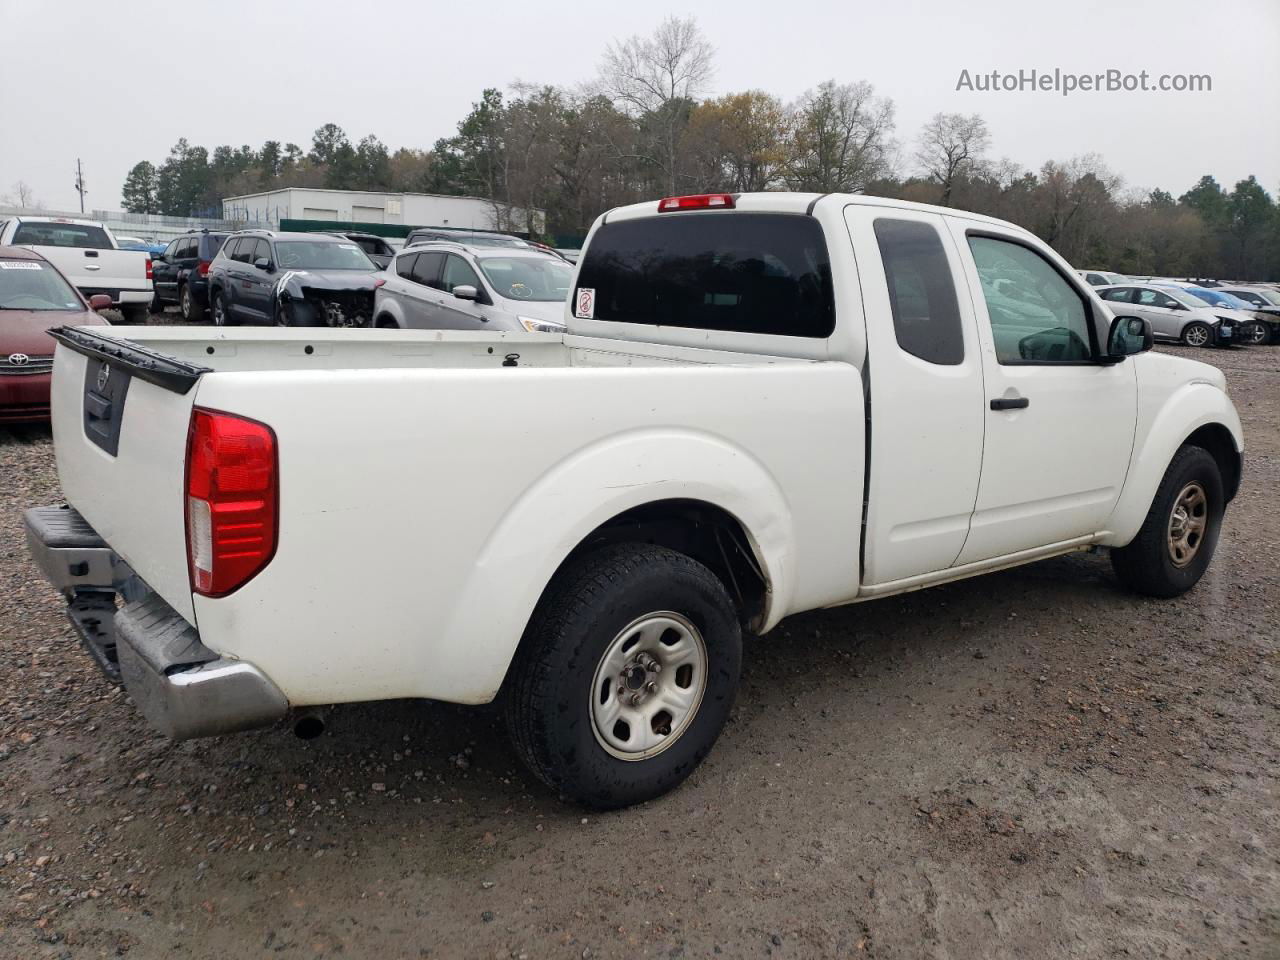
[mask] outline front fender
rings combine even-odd
[[[1243,453],[1243,432],[1238,414],[1226,393],[1215,384],[1205,380],[1192,380],[1172,392],[1155,411],[1143,411],[1140,404],[1138,433],[1123,491],[1109,520],[1106,535],[1098,541],[1105,546],[1124,546],[1136,536],[1148,513],[1159,485],[1175,453],[1195,431],[1207,425],[1220,424],[1230,431],[1237,453]]]
[[[572,453],[545,473],[508,510],[487,539],[453,609],[433,663],[433,687],[439,682],[459,702],[486,702],[496,695],[530,616],[546,586],[568,555],[597,528],[627,510],[657,501],[675,499],[699,500],[718,506],[741,521],[770,588],[765,620],[770,627],[787,609],[795,578],[794,540],[791,511],[777,481],[757,459],[719,436],[683,429],[643,429],[612,436]]]

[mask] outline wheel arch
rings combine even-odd
[[[1180,388],[1167,399],[1146,429],[1139,425],[1139,443],[1135,445],[1124,487],[1099,543],[1106,546],[1125,546],[1137,535],[1148,513],[1160,483],[1176,451],[1186,444],[1201,447],[1214,457],[1223,473],[1224,493],[1228,501],[1235,496],[1241,482],[1243,458],[1243,437],[1239,417],[1227,396],[1219,387],[1207,382],[1192,382]]]

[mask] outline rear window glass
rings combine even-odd
[[[96,226],[65,223],[33,222],[20,223],[11,241],[12,245],[34,245],[94,249],[112,249],[112,245],[104,229]]]
[[[204,248],[203,258],[210,259],[218,252],[225,243],[227,239],[227,235],[215,234],[210,234],[202,237],[202,244]]]
[[[814,218],[798,215],[742,213],[669,214],[602,225],[595,233],[582,263],[576,287],[594,291],[592,319],[723,331],[807,337],[828,337],[834,329],[834,304],[829,256],[820,226]]]

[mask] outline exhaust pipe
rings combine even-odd
[[[295,736],[303,740],[311,740],[320,736],[326,728],[327,707],[305,707],[295,711],[292,717],[292,728]]]

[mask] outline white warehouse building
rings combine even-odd
[[[266,192],[224,198],[222,202],[223,219],[279,225],[283,220],[307,220],[414,226],[436,226],[460,229],[502,229],[523,233],[541,233],[545,227],[545,213],[539,209],[531,211],[531,219],[522,208],[510,208],[482,198],[414,193],[369,192],[300,187],[291,187]]]

